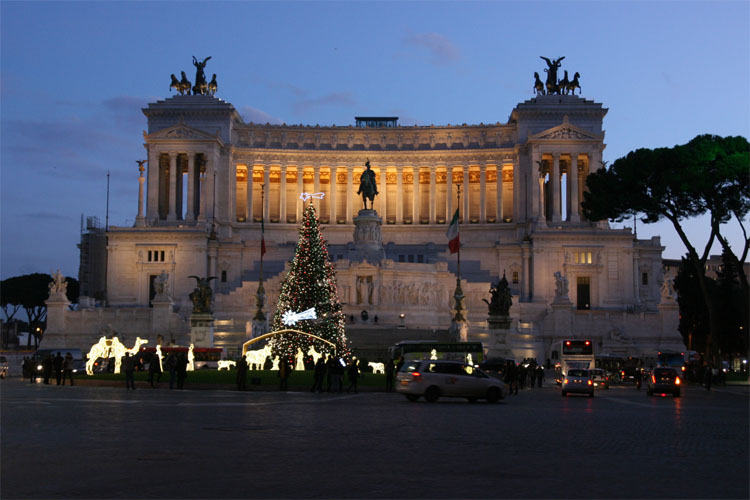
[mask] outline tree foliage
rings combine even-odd
[[[692,265],[706,308],[709,326],[707,341],[707,352],[712,353],[712,338],[718,335],[717,313],[705,275],[704,267],[714,241],[718,239],[729,260],[733,260],[738,270],[743,299],[748,302],[748,283],[741,264],[746,260],[750,242],[743,222],[750,209],[750,146],[746,138],[700,135],[686,144],[670,148],[638,149],[615,161],[610,168],[600,170],[588,176],[582,207],[584,215],[591,220],[611,219],[618,222],[635,215],[644,223],[653,223],[665,218],[671,222],[688,252],[688,259]],[[682,225],[684,220],[706,214],[710,216],[709,235],[700,253],[696,248],[697,244],[689,239]],[[744,236],[745,243],[739,257],[732,250],[723,233],[723,225],[733,220],[738,224]]]
[[[335,272],[334,265],[330,262],[326,243],[322,236],[314,206],[310,204],[305,209],[295,254],[288,273],[281,285],[281,289],[272,323],[272,331],[291,328],[315,335],[335,344],[335,354],[344,357],[349,356],[350,348],[345,332],[346,319],[337,295]],[[305,335],[286,334],[282,336],[272,337],[270,343],[273,353],[292,359],[299,348],[306,355],[311,345],[319,352],[333,353],[331,346]],[[288,312],[298,313],[314,307],[318,319],[298,321],[295,326],[286,326],[283,322],[283,315]]]

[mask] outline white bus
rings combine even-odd
[[[556,381],[560,384],[570,369],[591,369],[595,368],[595,360],[593,344],[592,340],[571,340],[561,340],[561,350],[560,365],[556,366],[555,375]]]

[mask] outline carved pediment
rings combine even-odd
[[[603,139],[603,135],[594,134],[574,125],[570,124],[566,114],[562,124],[557,126],[529,136],[529,140],[594,140],[598,141]]]
[[[216,135],[212,135],[203,131],[181,123],[149,134],[144,133],[144,137],[147,141],[162,140],[172,140],[176,139],[189,140],[199,140],[203,141],[210,140],[219,140],[218,131]]]

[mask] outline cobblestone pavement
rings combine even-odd
[[[556,386],[524,391],[495,405],[443,399],[436,403],[408,402],[402,395],[385,393],[327,394],[262,392],[138,390],[127,392],[124,388],[32,385],[13,379],[0,382],[1,463],[0,498],[700,498],[750,498],[750,400],[747,386],[726,386],[708,392],[696,387],[685,387],[682,398],[650,397],[630,386],[601,391],[593,398],[574,396],[562,398]]]

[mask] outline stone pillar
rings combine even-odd
[[[248,162],[247,167],[247,180],[246,203],[246,221],[250,223],[253,222],[253,187],[254,189],[253,172],[254,170],[252,162]]]
[[[453,172],[451,167],[446,166],[446,187],[445,210],[446,224],[450,223],[452,219],[453,214],[452,207],[453,179]]]
[[[188,171],[187,194],[187,207],[184,219],[187,221],[195,220],[195,152],[188,152]]]
[[[270,220],[270,164],[263,164],[264,175],[265,193],[264,200],[263,213],[262,217],[265,224],[268,224]]]
[[[527,187],[527,192],[530,196],[530,199],[526,199],[525,202],[529,208],[529,213],[528,217],[532,220],[536,220],[539,216],[540,197],[541,193],[539,188],[538,181],[542,169],[541,162],[541,155],[536,147],[532,147],[531,162],[529,173],[529,184]]]
[[[463,220],[466,224],[470,223],[471,218],[470,209],[470,190],[469,169],[469,165],[462,165],[463,175],[463,206],[461,209],[464,215]]]
[[[578,192],[579,194],[578,181],[578,153],[571,153],[571,159],[569,179],[569,200],[570,212],[567,219],[571,222],[580,222],[579,207],[579,199]]]
[[[429,224],[436,224],[436,166],[434,165],[429,166],[430,172],[429,212]]]
[[[553,155],[553,169],[550,176],[550,180],[552,188],[552,222],[561,222],[561,200],[560,177],[560,155],[557,153]]]
[[[329,205],[330,223],[335,225],[337,222],[337,174],[336,165],[329,166],[330,171],[329,182]]]
[[[314,174],[313,187],[313,193],[320,193],[320,165],[316,163],[313,167]],[[310,199],[313,203],[317,202],[317,210],[319,218],[322,214],[322,207],[325,200],[318,200],[315,198]]]
[[[413,178],[413,197],[412,201],[413,205],[412,210],[412,224],[420,224],[420,170],[419,166],[412,166]]]
[[[396,218],[396,224],[403,224],[403,174],[404,166],[397,166],[397,195]]]
[[[513,182],[512,186],[513,198],[513,207],[512,218],[517,221],[521,219],[522,216],[521,203],[526,203],[525,195],[522,196],[522,186],[523,182],[520,165],[520,161],[518,158],[514,160],[513,169]]]
[[[148,179],[147,202],[146,210],[147,218],[151,221],[159,218],[159,197],[160,153],[151,145],[148,150]]]
[[[522,276],[521,275],[522,283],[522,289],[521,300],[530,300],[530,278],[529,267],[530,245],[527,243],[522,243],[521,248]]]
[[[199,212],[198,219],[200,221],[205,221],[206,217],[206,190],[207,192],[206,172],[204,168],[202,168],[199,174],[200,188]]]
[[[379,191],[381,215],[382,219],[387,223],[387,198],[386,194],[387,190],[387,176],[386,169],[385,165],[380,167],[380,180],[378,190]]]
[[[287,165],[283,164],[279,167],[281,168],[280,177],[280,202],[279,213],[280,223],[287,223],[287,186],[286,182],[287,178]]]
[[[229,195],[228,198],[228,220],[232,222],[236,222],[240,214],[237,211],[237,193],[238,195],[237,180],[238,164],[230,165],[229,175],[227,181]]]
[[[145,180],[143,172],[145,170],[142,163],[139,163],[139,176],[138,181],[139,185],[138,198],[138,206],[135,227],[145,227],[145,219],[143,213],[144,186]]]
[[[496,166],[496,221],[500,223],[504,222],[503,199],[503,176],[502,165],[498,163]]]
[[[296,219],[296,223],[300,223],[302,219],[303,207],[304,203],[301,199],[300,196],[304,189],[303,179],[304,167],[303,165],[297,165],[297,183],[296,204],[297,208]]]
[[[168,213],[167,220],[173,221],[176,220],[176,200],[177,178],[177,154],[174,152],[169,152],[169,194]]]
[[[207,217],[211,218],[212,222],[216,219],[215,206],[215,188],[217,174],[214,162],[210,160],[208,156],[206,158],[205,170],[206,174],[206,197],[205,208]]]
[[[480,204],[479,223],[486,223],[486,164],[480,164]]]
[[[353,187],[353,166],[346,166],[347,174],[347,180],[345,197],[346,201],[346,223],[351,225],[352,221]]]
[[[539,214],[537,220],[540,226],[546,225],[546,219],[544,207],[545,207],[544,186],[544,176],[538,173],[538,188],[539,194],[538,201],[539,199],[538,210]]]

